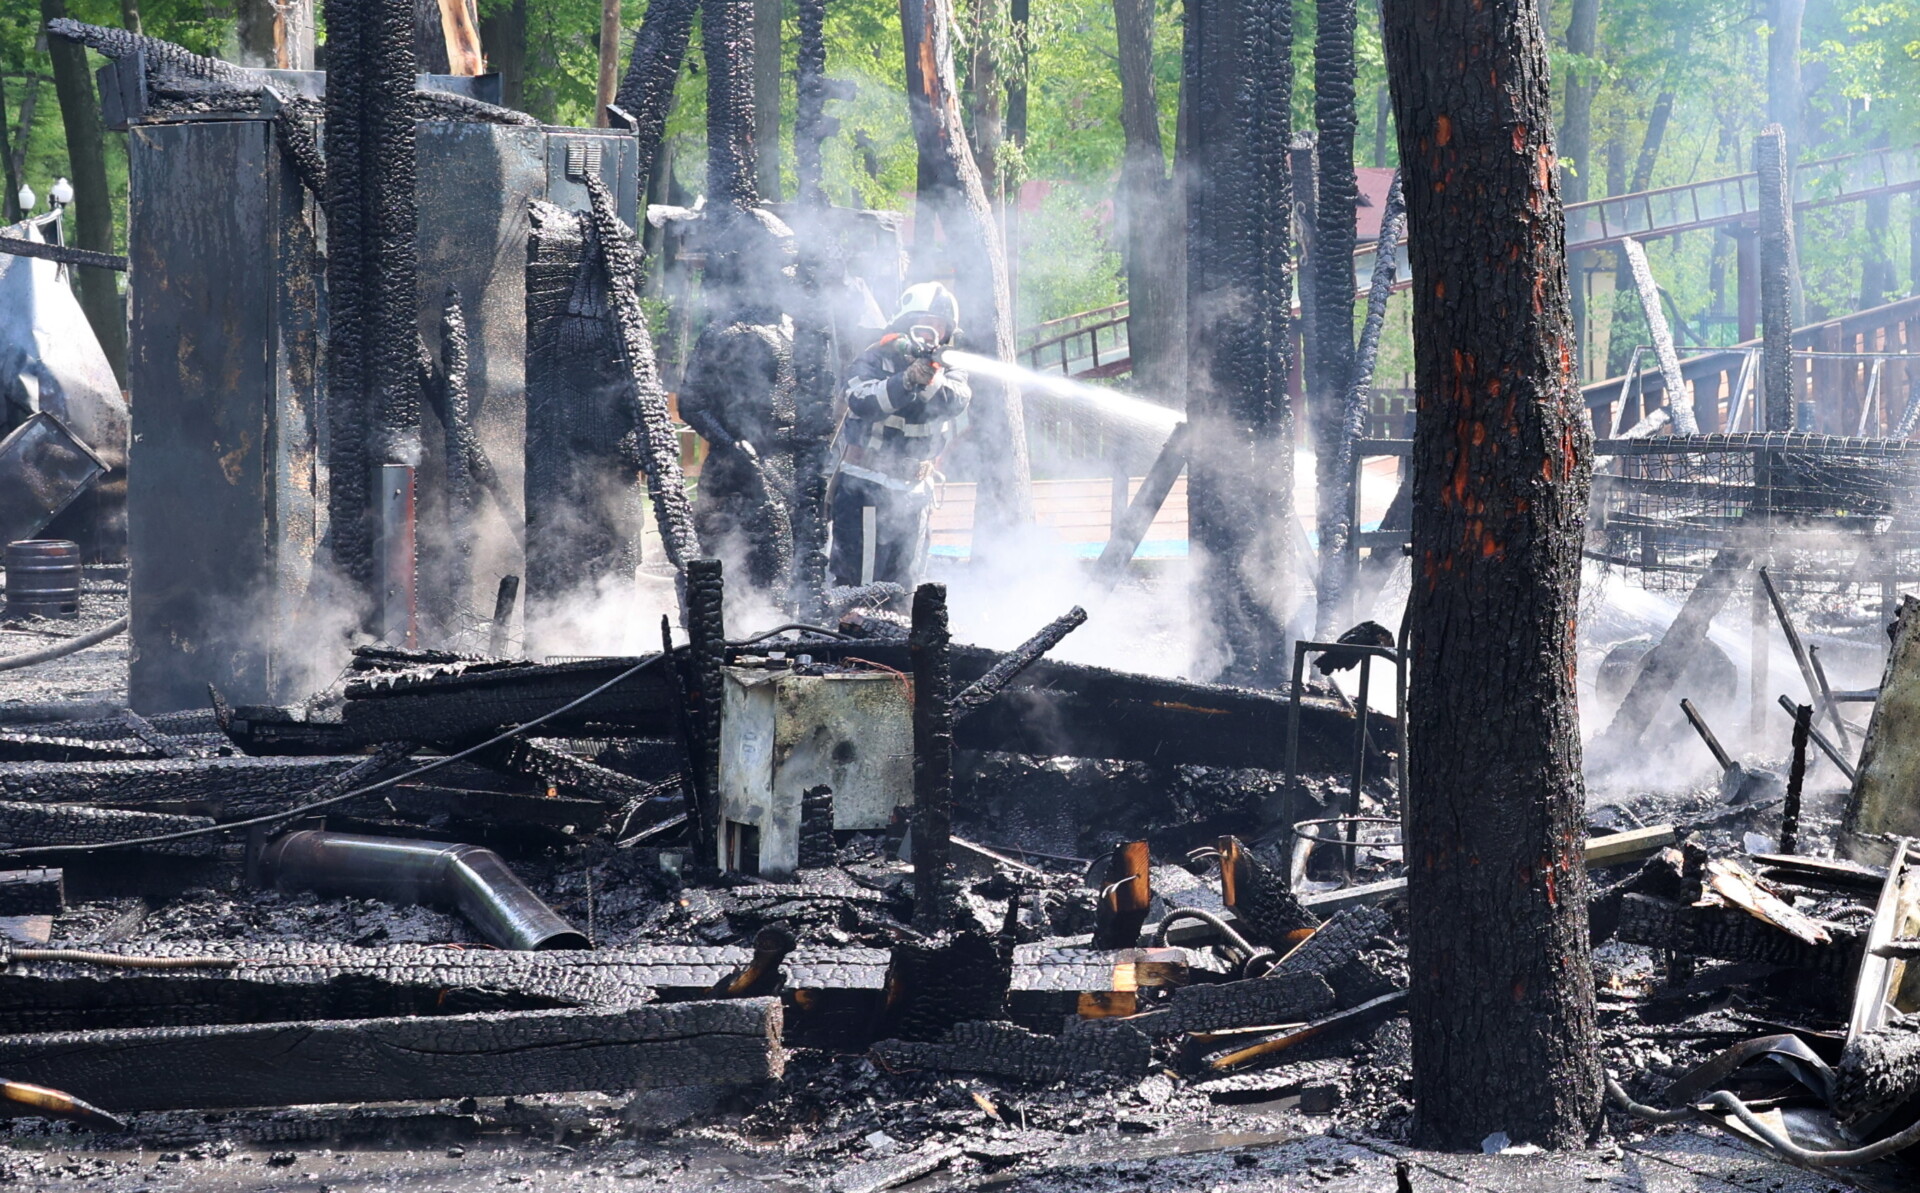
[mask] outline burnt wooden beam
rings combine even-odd
[[[1850,979],[1860,963],[1863,937],[1857,932],[1828,924],[1832,943],[1821,945],[1808,944],[1738,908],[1686,905],[1639,894],[1629,894],[1622,898],[1617,936],[1620,940],[1688,955],[1809,970],[1841,979]]]
[[[952,808],[954,728],[955,721],[945,585],[927,582],[917,588],[912,607],[912,627],[909,642],[913,681],[912,730],[914,747],[912,837],[914,876],[914,926],[925,933],[940,932],[947,924]]]
[[[30,868],[0,871],[0,915],[8,916],[57,914],[65,909],[64,872],[58,868]]]
[[[46,846],[98,845],[213,826],[215,822],[209,817],[169,815],[81,805],[0,801],[0,849]],[[142,846],[140,852],[199,857],[213,854],[219,843],[218,836],[208,835]]]
[[[1116,844],[1106,865],[1096,906],[1096,924],[1092,939],[1096,948],[1127,948],[1137,943],[1152,901],[1150,849],[1146,840]]]
[[[989,702],[1075,629],[1086,622],[1088,615],[1082,607],[1075,606],[1065,614],[1051,622],[1032,637],[1000,660],[981,677],[970,684],[954,698],[954,717],[960,719]]]
[[[596,1008],[320,1021],[144,1028],[0,1037],[0,1066],[14,1079],[50,1084],[117,1110],[213,1109],[276,1105],[495,1096],[597,1089],[759,1083],[782,1075],[781,1004],[772,998]]]
[[[199,760],[163,760],[67,764],[36,763],[0,765],[0,797],[10,801],[76,803],[141,810],[192,810],[222,816],[243,816],[284,809],[315,788],[350,771],[367,760],[362,757],[321,758],[234,758]]]

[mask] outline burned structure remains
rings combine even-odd
[[[0,319],[5,633],[42,636],[0,662],[0,990],[0,1177],[150,1179],[153,1165],[263,1161],[236,1188],[320,1181],[319,1143],[393,1182],[520,1178],[535,1163],[683,1188],[1105,1188],[1117,1165],[1140,1187],[1501,1187],[1624,1159],[1698,1176],[1732,1156],[1772,1183],[1790,1162],[1874,1189],[1910,1183],[1920,1130],[1920,624],[1917,299],[1793,329],[1798,166],[1778,124],[1759,132],[1745,179],[1754,342],[1688,356],[1661,304],[1656,219],[1608,223],[1635,195],[1564,207],[1539,6],[1385,6],[1377,164],[1395,124],[1400,168],[1356,166],[1362,10],[1330,1],[1315,11],[1313,130],[1297,129],[1292,4],[1189,0],[1183,11],[1176,171],[1159,147],[1152,4],[1122,4],[1128,201],[1177,198],[1177,252],[1128,211],[1147,373],[1185,408],[1112,390],[1114,307],[1054,321],[1058,377],[1016,365],[1018,155],[982,156],[1028,66],[1001,55],[998,7],[903,0],[899,43],[918,184],[914,215],[836,205],[837,103],[871,94],[829,75],[829,3],[798,0],[788,81],[778,3],[652,0],[620,71],[617,6],[606,9],[592,127],[554,126],[512,107],[478,40],[527,8],[332,0],[318,70],[239,66],[132,32],[55,19],[48,35],[100,55],[100,110],[128,142],[127,257],[64,245],[57,212],[0,232],[0,299],[85,321],[60,269],[127,274],[129,400],[89,348],[12,358]],[[848,366],[873,342],[912,344],[913,363],[877,382],[902,436],[942,369],[973,376],[972,422],[911,481],[932,493],[926,582],[829,586]],[[1580,387],[1569,248],[1617,254],[1649,339],[1620,378]],[[1879,152],[1870,198],[1920,189],[1920,161]],[[782,203],[780,85],[791,85],[793,201]],[[1412,398],[1378,376],[1400,337],[1415,360]],[[888,317],[896,292],[938,277],[955,293]],[[1079,449],[1105,473],[1035,479]],[[299,4],[272,7],[282,40],[315,23]],[[1014,3],[1009,44],[1025,55],[1033,12]],[[703,190],[675,154],[704,142]],[[1410,335],[1388,304],[1412,287]]]

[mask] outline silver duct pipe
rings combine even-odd
[[[490,943],[509,950],[588,948],[591,943],[526,887],[494,851],[475,845],[297,829],[271,842],[261,855],[264,879],[283,891],[307,889],[326,894],[434,904],[459,910]]]

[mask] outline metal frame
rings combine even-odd
[[[1375,656],[1392,664],[1395,672],[1397,745],[1396,780],[1405,808],[1407,784],[1406,657],[1406,628],[1404,619],[1398,647],[1296,640],[1289,700],[1285,791],[1292,793],[1298,786],[1298,754],[1301,699],[1304,688],[1304,669],[1308,654],[1319,655],[1335,650],[1361,653],[1360,691],[1356,703],[1355,759],[1346,815],[1359,816],[1361,789],[1364,781],[1368,728],[1370,665]],[[1349,824],[1346,856],[1351,859],[1352,831]]]

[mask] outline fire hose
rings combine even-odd
[[[40,650],[0,658],[0,671],[16,670],[59,659],[105,641],[126,631],[130,624],[130,616],[122,616],[114,621],[96,629]]]

